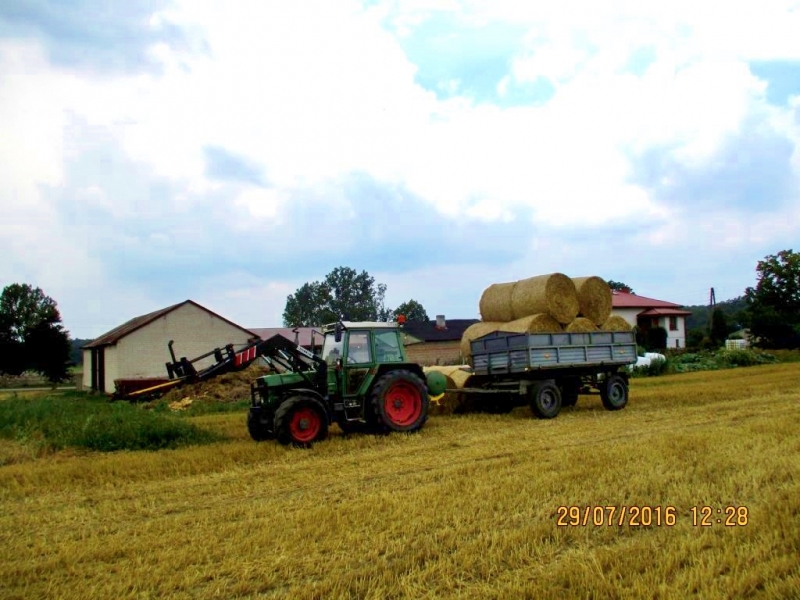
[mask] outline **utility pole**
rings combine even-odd
[[[710,338],[712,330],[713,324],[713,318],[716,304],[715,291],[713,287],[711,287],[709,297],[709,316],[708,333]]]

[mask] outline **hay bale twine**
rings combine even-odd
[[[601,278],[596,276],[588,276],[586,277],[572,278],[575,285],[579,301],[579,315],[592,321],[595,325],[600,326],[608,319],[611,314],[612,306],[612,292],[607,282]]]
[[[577,291],[572,280],[564,274],[557,273],[532,277],[517,282],[512,291],[512,311],[515,319],[540,313],[548,314],[562,324],[568,324],[577,317],[580,308]]]
[[[632,327],[629,322],[622,317],[617,315],[611,315],[603,324],[601,327],[601,330],[606,331],[631,331]]]
[[[500,322],[506,322],[514,319],[512,308],[512,295],[516,282],[498,283],[490,285],[482,294],[479,303],[479,308],[482,320],[489,322],[495,321]]]
[[[570,322],[565,329],[566,332],[589,332],[598,331],[598,327],[590,320],[584,317],[579,317]]]
[[[494,332],[499,330],[504,324],[503,322],[483,321],[469,326],[463,333],[460,346],[462,357],[467,358],[471,355],[471,349],[470,342],[473,340]]]
[[[559,322],[549,315],[545,313],[539,313],[518,319],[502,325],[499,331],[517,333],[542,333],[559,332],[563,330],[562,326]]]

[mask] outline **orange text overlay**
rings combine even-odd
[[[641,527],[662,526],[671,527],[676,525],[682,518],[695,527],[708,527],[714,525],[720,525],[728,527],[745,526],[749,523],[749,512],[746,506],[726,506],[722,507],[696,506],[681,514],[675,506],[621,505],[599,505],[597,506],[558,506],[556,513],[556,522],[558,527],[607,527],[616,526]]]

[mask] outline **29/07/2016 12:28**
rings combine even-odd
[[[556,517],[558,527],[580,526],[584,527],[617,526],[641,527],[660,526],[673,527],[679,522],[679,511],[675,506],[622,505],[574,506],[557,506]],[[716,524],[728,527],[746,526],[749,521],[749,509],[745,506],[726,506],[717,508],[710,506],[692,506],[688,511],[692,527],[708,527]]]

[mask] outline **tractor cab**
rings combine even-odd
[[[316,376],[288,374],[261,377],[251,388],[252,403],[248,420],[248,427],[253,438],[258,440],[276,437],[280,442],[305,445],[326,437],[328,425],[335,422],[346,433],[357,431],[410,432],[421,428],[427,419],[429,399],[425,375],[419,365],[408,362],[402,338],[402,318],[396,322],[362,322],[340,321],[322,327],[324,339],[321,355],[316,358]]]

